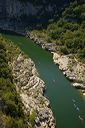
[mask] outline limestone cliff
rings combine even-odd
[[[13,18],[15,17],[19,17],[23,15],[28,15],[26,16],[31,15],[35,15],[39,13],[40,13],[40,15],[44,14],[45,16],[44,12],[50,12],[52,13],[56,8],[56,11],[58,7],[60,8],[64,5],[62,4],[68,3],[68,0],[66,0],[66,3],[65,0],[62,0],[60,3],[59,0],[54,1],[56,0],[50,1],[52,0],[48,1],[50,0],[44,0],[38,1],[40,0],[35,1],[35,0],[34,1],[26,0],[3,0],[5,1],[1,0],[0,3],[0,15],[1,19],[3,17],[9,17]],[[39,16],[38,14],[37,16]]]
[[[69,4],[69,0],[61,0],[63,1],[55,0],[35,0],[37,1],[27,0],[0,0],[0,27],[6,29],[12,29],[14,30],[19,29],[19,30],[23,28],[26,28],[33,25],[33,28],[38,22],[38,25],[44,23],[46,24],[48,21],[48,20],[53,18],[55,14],[59,12],[60,9],[61,11],[68,2]]]

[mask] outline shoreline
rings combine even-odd
[[[5,28],[1,28],[0,26],[0,33],[6,33],[13,34],[21,36],[25,36],[26,35],[25,31],[22,30],[22,32],[18,30],[15,30],[11,28],[12,29],[7,28],[9,29]]]
[[[7,31],[12,32],[18,35],[18,34],[22,36],[27,36],[25,37],[32,39],[30,40],[34,40],[32,41],[43,48],[42,49],[46,50],[52,54],[53,56],[53,61],[57,66],[58,64],[59,68],[63,73],[66,78],[71,82],[72,86],[78,89],[80,89],[80,90],[83,94],[85,97],[85,85],[81,79],[77,79],[76,76],[77,78],[77,73],[75,78],[75,74],[74,73],[73,74],[71,70],[74,70],[72,69],[71,69],[67,66],[70,65],[69,61],[71,61],[71,59],[70,56],[68,55],[60,55],[60,54],[56,52],[55,48],[55,44],[51,44],[53,43],[50,44],[42,43],[46,41],[43,41],[43,39],[39,39],[37,36],[33,35],[29,32],[27,34],[25,33],[23,34],[22,32],[18,33],[18,31],[13,31],[15,30],[10,31],[8,28],[8,30],[4,30]],[[63,57],[65,61],[65,57],[67,61],[67,58],[68,60],[68,64],[63,67],[64,64],[62,64],[63,60]],[[80,65],[83,65],[80,63],[79,61]],[[76,58],[75,60],[77,61]],[[68,57],[69,58],[70,58],[69,60]],[[59,60],[60,58],[60,62]],[[72,75],[70,74],[72,73]]]
[[[19,54],[13,58],[13,61],[9,62],[9,65],[12,70],[13,78],[14,78],[14,82],[16,86],[17,92],[19,92],[19,94],[21,98],[22,102],[24,106],[23,109],[26,114],[30,113],[29,114],[30,116],[35,113],[36,113],[35,122],[35,128],[40,128],[42,126],[47,128],[48,127],[52,128],[56,128],[56,125],[53,113],[51,109],[49,100],[44,96],[45,86],[45,85],[44,81],[39,78],[39,75],[36,69],[34,62],[23,53],[21,52],[19,52]],[[30,122],[28,122],[28,126],[30,127],[31,126]]]
[[[59,69],[63,72],[64,76],[70,81],[71,81],[73,87],[74,87],[80,90],[83,94],[85,97],[85,84],[83,82],[83,77],[84,79],[83,73],[83,69],[85,69],[85,65],[80,62],[77,61],[75,57],[73,60],[72,56],[73,57],[72,55],[62,55],[56,52],[54,44],[50,43],[52,44],[45,44],[45,40],[44,42],[43,39],[41,39],[34,35],[30,33],[27,37],[28,37],[32,40],[35,41],[33,42],[40,46],[44,49],[50,52],[53,56],[53,61],[57,66],[58,64]],[[71,62],[74,61],[76,62]],[[81,71],[82,68],[82,73]],[[82,79],[81,77],[82,74]]]

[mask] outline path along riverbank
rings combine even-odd
[[[53,60],[55,64],[59,65],[59,69],[62,70],[64,75],[71,81],[73,86],[76,88],[81,90],[84,96],[85,94],[85,64],[81,62],[78,61],[74,56],[75,55],[62,55],[58,52],[57,52],[55,47],[57,46],[53,43],[48,43],[42,38],[37,37],[37,35],[32,33],[33,32],[29,33],[29,35],[28,35],[30,39],[34,41],[35,43],[39,45],[44,49],[48,50],[49,51],[53,54]]]

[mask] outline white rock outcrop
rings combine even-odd
[[[73,81],[73,86],[78,89],[85,90],[85,86],[83,81],[85,80],[85,64],[83,64],[77,61],[76,58],[73,58],[73,59],[69,56],[63,55],[57,54],[59,53],[52,52],[53,56],[53,59],[54,63],[59,65],[59,69],[62,70],[64,75],[72,81]]]
[[[42,128],[40,127],[49,128],[55,128],[55,122],[52,111],[49,106],[50,106],[50,104],[47,98],[43,96],[43,92],[45,88],[45,84],[39,77],[39,75],[32,60],[29,58],[28,60],[24,55],[20,54],[16,60],[11,64],[14,78],[14,81],[15,83],[18,88],[22,102],[24,105],[24,109],[25,113],[29,113],[33,111],[35,111],[37,115],[35,121],[35,128]]]

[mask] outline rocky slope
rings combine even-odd
[[[55,128],[55,120],[51,109],[49,100],[44,96],[45,86],[45,85],[44,81],[39,78],[39,75],[32,60],[27,56],[15,45],[14,45],[12,41],[7,39],[1,35],[0,36],[0,61],[1,59],[0,68],[0,76],[1,74],[0,83],[0,120],[1,118],[0,123],[2,128],[4,127],[9,128],[33,128]],[[5,102],[6,100],[6,104]]]
[[[0,8],[1,18],[5,17],[10,18],[19,18],[19,17],[24,15],[28,16],[30,15],[37,16],[35,15],[39,16],[37,18],[41,15],[41,16],[45,16],[46,14],[50,12],[51,13],[52,13],[56,10],[55,9],[63,8],[62,7],[69,3],[69,0],[60,0],[62,1],[56,0],[40,0],[42,1],[36,0],[31,1],[33,0],[11,0],[13,1],[9,0],[1,0],[0,3]],[[50,13],[49,16],[51,15]],[[37,15],[38,14],[40,15]]]
[[[14,77],[14,81],[16,85],[17,89],[17,91],[19,91],[22,101],[24,105],[24,111],[27,115],[28,112],[30,116],[35,115],[34,120],[35,124],[34,125],[35,128],[42,128],[42,127],[46,128],[50,127],[48,128],[55,128],[55,121],[53,115],[53,114],[50,108],[50,104],[47,98],[43,96],[44,94],[45,84],[39,77],[39,75],[37,71],[36,70],[35,66],[33,62],[30,58],[28,60],[23,54],[19,54],[19,56],[12,62],[14,63],[9,63],[9,64],[12,68],[13,75]],[[31,126],[31,122],[29,122],[28,125]]]
[[[62,70],[64,75],[68,78],[69,78],[69,80],[73,81],[73,86],[80,89],[85,90],[84,79],[85,81],[85,64],[83,64],[83,63],[78,61],[76,58],[72,58],[72,55],[66,55],[68,56],[64,55],[60,55],[56,53],[53,53],[53,57],[54,63],[59,65],[59,69]]]

